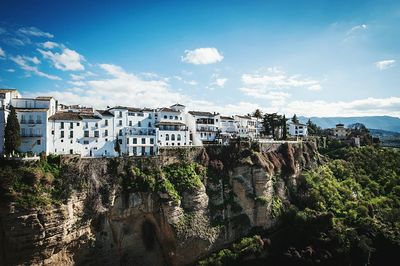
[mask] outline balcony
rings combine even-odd
[[[40,137],[44,136],[42,134],[34,133],[23,133],[22,132],[21,137]]]

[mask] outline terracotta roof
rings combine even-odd
[[[210,112],[194,111],[190,111],[188,112],[192,115],[201,116],[214,116],[218,114],[214,114]]]
[[[234,118],[227,116],[220,116],[221,121],[222,119],[225,120],[234,120]]]
[[[95,110],[103,116],[112,116],[113,117],[114,116],[110,111],[106,110]]]
[[[237,117],[245,119],[250,119],[252,118],[248,116],[236,115]]]
[[[74,112],[57,112],[57,113],[49,117],[49,120],[82,120],[82,118],[78,113]]]
[[[41,112],[48,111],[49,108],[13,108],[18,112]]]
[[[0,89],[0,93],[5,93],[9,92],[18,91],[15,89]]]
[[[181,122],[180,122],[176,121],[178,122],[170,121],[162,121],[155,124],[158,125],[180,125],[185,126],[187,125]]]
[[[94,114],[84,113],[80,113],[79,116],[83,119],[96,119],[101,120],[101,117],[98,116]]]
[[[38,100],[49,100],[53,98],[52,96],[39,96],[35,98]]]
[[[160,112],[171,112],[180,113],[180,111],[174,110],[170,108],[164,107],[157,110]]]

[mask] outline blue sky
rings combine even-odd
[[[146,107],[159,107],[178,102],[186,104],[190,109],[216,111],[226,114],[247,113],[259,108],[264,111],[313,116],[390,115],[400,117],[400,1],[278,1],[168,1],[95,1],[32,1],[2,0],[0,10],[0,87],[17,88],[26,96],[53,95],[62,103],[92,105],[99,108],[115,105]]]

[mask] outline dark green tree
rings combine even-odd
[[[313,135],[320,135],[322,131],[321,127],[318,126],[309,119],[307,123],[308,132]]]
[[[287,139],[287,128],[286,124],[287,120],[284,114],[281,121],[282,131],[282,139],[285,140]]]
[[[300,122],[299,121],[296,114],[294,114],[292,118],[292,122],[296,124]]]
[[[10,113],[7,118],[7,121],[5,129],[5,141],[4,146],[5,152],[6,154],[10,154],[17,150],[21,143],[20,127],[19,123],[15,109],[11,106],[10,111]]]
[[[115,144],[114,149],[118,154],[120,157],[121,153],[121,149],[118,134],[116,137],[116,140]]]

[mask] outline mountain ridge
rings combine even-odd
[[[368,128],[386,130],[384,131],[400,132],[400,118],[396,117],[388,116],[365,116],[343,117],[311,117],[299,116],[300,122],[305,123],[310,119],[314,123],[323,128],[333,128],[336,124],[341,123],[345,124],[345,126],[355,123],[362,123]]]

